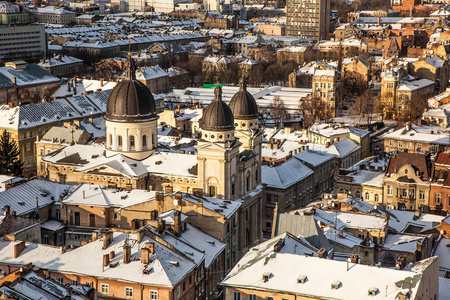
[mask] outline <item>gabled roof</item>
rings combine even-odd
[[[147,285],[152,285],[173,288],[195,268],[195,263],[145,235],[139,243],[137,239],[137,234],[114,232],[111,244],[103,251],[103,239],[99,239],[84,246],[73,249],[67,249],[63,254],[60,247],[31,243],[26,243],[26,247],[16,259],[13,255],[15,247],[20,241],[9,242],[0,240],[0,262],[13,265],[22,265],[32,262],[37,267],[52,271],[82,275]],[[154,243],[155,254],[150,256],[148,265],[141,263],[141,249],[149,242]],[[123,247],[125,243],[131,247],[131,255],[129,264],[123,263]],[[110,265],[103,267],[102,260],[105,254],[109,255],[111,251],[115,251],[115,257],[110,260]],[[149,270],[148,274],[144,274],[143,270]],[[175,261],[179,264],[171,264]],[[114,268],[110,266],[116,264]]]
[[[277,236],[283,233],[288,232],[298,237],[302,236],[313,246],[318,249],[322,248],[331,249],[332,247],[325,236],[323,232],[315,220],[311,215],[283,214],[278,214],[277,217],[273,235]]]
[[[420,173],[424,181],[428,181],[430,177],[430,167],[429,162],[425,155],[416,153],[399,152],[399,153],[395,155],[390,159],[386,175],[390,175],[396,173],[402,166],[406,165],[410,165],[416,168]]]
[[[268,186],[268,187],[284,189],[298,182],[303,180],[312,174],[314,174],[312,170],[299,160],[292,158],[285,162],[280,165],[274,167],[263,165],[261,170],[262,176],[262,182]]]
[[[6,205],[9,205],[11,211],[16,211],[17,216],[33,212],[38,205],[40,208],[52,204],[74,188],[70,185],[62,184],[44,180],[37,179],[33,179],[2,192],[0,192],[0,197],[1,209]]]

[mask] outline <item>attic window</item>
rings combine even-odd
[[[341,281],[337,280],[334,280],[331,284],[331,288],[334,289],[339,289],[339,288],[341,285]]]
[[[368,295],[371,296],[376,296],[376,295],[378,292],[378,288],[374,287],[371,287],[368,291]]]
[[[301,275],[297,278],[297,282],[303,284],[306,282],[307,278],[307,276],[305,275]]]
[[[271,272],[267,272],[263,273],[263,278],[264,282],[267,282],[270,278],[272,274]]]

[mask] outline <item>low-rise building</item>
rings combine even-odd
[[[317,199],[323,193],[329,192],[333,190],[334,182],[333,176],[335,171],[336,165],[335,159],[336,155],[317,151],[308,149],[297,153],[294,157],[299,160],[308,167],[313,170],[314,174],[313,186],[313,193],[312,195],[313,199]]]
[[[450,162],[450,154],[446,153],[439,153],[433,165],[431,177],[430,202],[430,210],[434,213],[446,216],[450,210],[450,178],[449,174]]]
[[[143,67],[136,70],[136,79],[140,81],[146,85],[153,93],[166,93],[169,89],[169,74],[160,67],[158,66],[153,66],[149,67]]]
[[[340,116],[341,110],[341,98],[339,84],[340,86],[340,73],[334,70],[315,70],[312,81],[312,95],[315,101],[321,101],[326,104],[326,108],[329,112],[329,117],[333,117]]]
[[[313,187],[314,175],[313,171],[299,160],[295,158],[290,158],[285,162],[277,166],[262,166],[262,182],[265,186],[262,197],[263,201],[263,224],[264,236],[270,236],[272,229],[274,215],[303,207],[310,203],[313,199]]]
[[[346,138],[350,139],[354,141],[361,146],[361,152],[359,157],[356,157],[357,160],[365,158],[370,155],[370,132],[366,130],[360,129],[355,127],[347,126],[343,124],[333,124],[335,123],[322,124],[316,123],[311,126],[308,129],[307,135],[310,142],[319,144],[336,143]]]
[[[423,212],[428,212],[430,203],[429,197],[430,195],[430,188],[431,166],[429,158],[423,154],[413,153],[399,152],[390,159],[383,182],[384,189],[383,192],[383,201],[387,208],[403,210],[411,210]]]
[[[39,244],[32,244],[21,241],[1,241],[0,268],[7,273],[15,271],[32,261],[37,268],[46,268],[46,276],[64,284],[72,284],[76,283],[90,286],[98,290],[98,297],[102,299],[112,296],[118,298],[139,298],[147,300],[152,299],[157,295],[158,299],[169,299],[174,296],[196,299],[196,284],[202,283],[202,269],[188,255],[177,250],[153,236],[146,230],[139,232],[128,233],[122,232],[109,232],[101,238],[93,236],[92,242],[77,248],[71,249]]]
[[[75,12],[69,11],[63,8],[57,8],[54,6],[47,6],[45,7],[35,7],[32,9],[30,9],[30,19],[34,20],[35,22],[42,23],[58,24],[67,25],[75,22],[76,15]]]
[[[321,250],[318,257],[312,257],[308,255],[301,255],[300,251],[293,253],[287,249],[286,242],[278,244],[273,240],[274,249],[263,254],[259,251],[251,251],[245,255],[221,283],[225,290],[225,300],[252,298],[263,299],[270,297],[288,299],[327,299],[331,298],[350,299],[359,299],[371,297],[384,297],[388,299],[406,298],[419,300],[424,295],[432,298],[437,297],[439,292],[438,281],[439,257],[432,257],[409,266],[403,271],[393,269],[379,268],[358,264],[357,259],[347,262],[338,261],[321,258],[325,256]],[[414,287],[406,285],[405,276],[413,277],[418,275],[418,281]],[[365,280],[370,273],[370,281]]]
[[[394,151],[414,153],[433,153],[444,152],[448,150],[450,146],[449,133],[450,131],[446,129],[433,127],[434,126],[424,125],[419,126],[410,124],[407,124],[397,130],[383,135],[385,151],[389,153]]]
[[[53,75],[59,77],[67,77],[69,78],[75,75],[81,75],[84,71],[84,65],[83,60],[73,57],[60,55],[60,56],[55,57],[43,60],[37,65],[39,66]]]

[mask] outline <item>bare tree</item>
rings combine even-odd
[[[418,117],[422,115],[427,106],[427,100],[424,98],[418,98],[420,99],[411,100],[407,100],[409,101],[403,103],[404,109],[400,110],[399,113],[398,119],[400,124],[402,124],[408,122],[413,123]]]
[[[99,78],[104,78],[107,80],[113,79],[122,72],[119,66],[116,61],[112,60],[107,60],[103,59],[101,60],[95,64],[95,71],[98,79]]]
[[[368,125],[369,125],[372,119],[374,110],[374,98],[372,93],[370,89],[367,89],[364,93],[356,97],[354,102],[351,104],[350,111],[353,116],[358,120],[358,123],[363,122],[361,121],[366,120]]]
[[[316,119],[325,120],[329,119],[331,117],[332,113],[325,102],[310,95],[300,100],[299,110],[303,117],[303,127],[305,128],[310,126],[314,123]]]
[[[275,126],[279,126],[284,120],[288,119],[288,112],[283,100],[278,96],[275,96],[269,106],[270,114],[272,118],[275,122]]]

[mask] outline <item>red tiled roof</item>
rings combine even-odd
[[[394,156],[390,159],[387,171],[387,174],[395,174],[394,170],[397,171],[406,164],[413,166],[419,170],[423,180],[428,180],[430,176],[429,169],[429,165],[428,160],[425,155],[421,154],[413,153],[400,152]]]
[[[436,160],[436,164],[445,165],[449,165],[450,167],[450,153],[439,153],[437,158]]]

